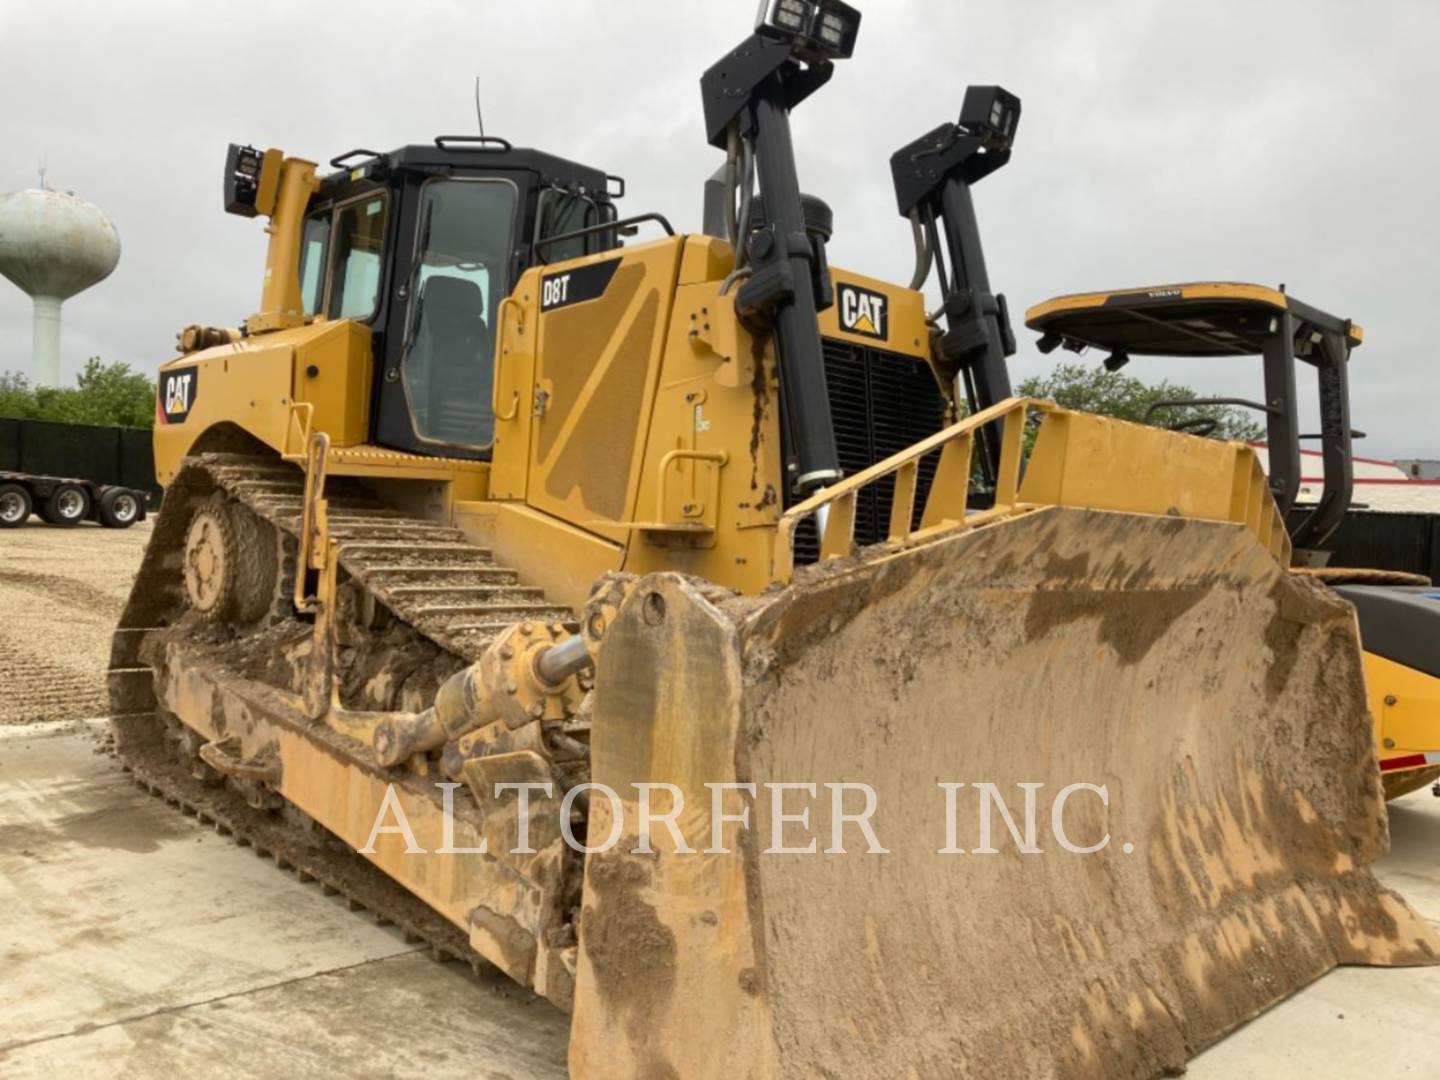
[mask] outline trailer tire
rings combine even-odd
[[[142,509],[139,497],[136,492],[122,488],[112,488],[103,492],[99,500],[98,515],[100,523],[103,527],[120,529],[127,528],[140,519]]]
[[[28,490],[21,485],[10,483],[0,485],[0,528],[18,528],[25,524],[33,510],[33,500]]]
[[[63,483],[58,485],[42,503],[41,516],[50,524],[63,527],[73,527],[88,517],[91,506],[91,498],[85,488],[77,484]]]

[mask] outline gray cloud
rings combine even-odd
[[[1440,96],[1431,77],[1440,6],[1423,0],[1357,4],[1343,0],[1219,0],[1210,4],[869,0],[858,55],[795,117],[803,182],[836,208],[835,262],[893,280],[909,279],[909,227],[895,213],[887,168],[891,152],[956,112],[966,83],[1002,82],[1026,105],[1014,162],[976,191],[994,281],[1019,311],[1055,293],[1211,278],[1285,282],[1297,297],[1365,324],[1368,339],[1352,364],[1355,424],[1371,434],[1362,451],[1383,456],[1440,456],[1434,429],[1436,376],[1426,319],[1437,282],[1433,131],[1440,129]],[[698,75],[748,31],[751,1],[468,0],[216,3],[163,0],[7,0],[0,8],[0,91],[6,134],[0,149],[0,191],[34,185],[37,159],[46,157],[51,185],[96,201],[118,224],[126,253],[114,277],[68,304],[63,353],[67,379],[91,353],[148,368],[168,357],[175,330],[187,322],[235,323],[258,301],[264,244],[260,226],[219,212],[224,145],[241,140],[323,160],[357,144],[382,149],[474,128],[471,79],[482,76],[488,130],[627,175],[630,210],[662,209],[681,227],[699,227],[700,183],[718,162],[703,142]],[[1130,370],[1222,393],[1254,392],[1259,369],[1246,360],[1179,363],[1138,359]],[[28,300],[0,286],[0,369],[29,365]],[[1023,332],[1017,378],[1049,368]]]

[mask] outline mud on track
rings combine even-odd
[[[23,528],[0,531],[0,725],[103,716],[106,711],[104,682],[111,633],[128,593],[152,528],[147,520],[127,530],[109,530],[89,523],[70,529],[54,528],[34,518]]]

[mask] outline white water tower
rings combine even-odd
[[[60,314],[62,302],[106,278],[118,264],[121,243],[114,225],[97,207],[73,195],[39,188],[0,195],[0,272],[33,299],[33,381],[37,386],[58,386],[60,377]]]

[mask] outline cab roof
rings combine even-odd
[[[321,186],[341,186],[368,179],[381,180],[386,174],[400,170],[443,173],[456,169],[470,169],[486,172],[528,172],[537,175],[543,185],[584,191],[600,200],[620,197],[624,190],[623,180],[607,175],[604,171],[538,150],[514,147],[508,141],[494,137],[440,136],[430,144],[408,145],[386,153],[358,149],[333,159],[329,164],[338,171],[325,177]],[[612,189],[612,180],[618,185],[618,191]]]

